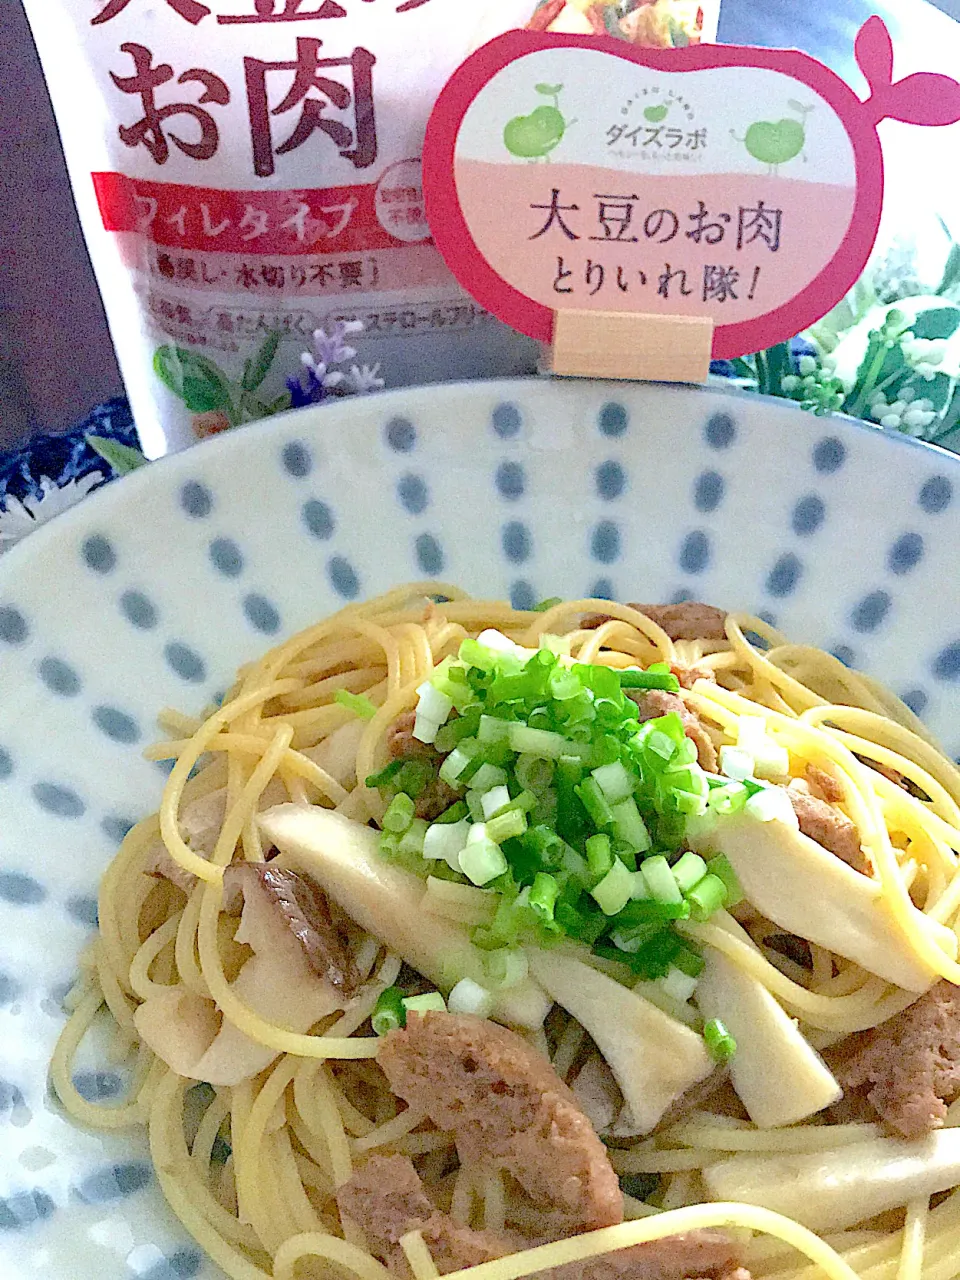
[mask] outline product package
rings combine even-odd
[[[439,90],[462,60],[485,41],[513,27],[613,35],[642,44],[689,42],[704,36],[703,7],[683,0],[601,0],[242,0],[24,0],[51,92],[79,212],[144,450],[152,458],[208,435],[323,398],[380,387],[534,372],[538,346],[492,318],[459,288],[434,247],[424,213],[419,161],[426,122]]]

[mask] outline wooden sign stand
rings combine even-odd
[[[711,318],[563,309],[554,314],[552,353],[552,373],[562,376],[689,383],[705,383],[709,373],[715,326]]]

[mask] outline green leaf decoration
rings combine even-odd
[[[756,370],[747,360],[741,357],[736,357],[731,362],[738,377],[756,380]]]
[[[267,337],[256,354],[246,362],[241,385],[245,391],[255,391],[263,382],[269,372],[275,358],[282,338],[280,330],[274,330]]]
[[[139,450],[110,439],[94,435],[86,435],[85,439],[90,448],[108,463],[117,475],[124,476],[146,465],[148,460]]]
[[[233,406],[229,380],[216,364],[205,357],[182,347],[168,345],[158,349],[154,357],[154,369],[160,379],[185,405],[190,412],[201,413],[221,410],[231,415]]]
[[[790,99],[787,104],[789,108],[800,113],[805,113],[807,109],[795,99]]]
[[[915,337],[930,340],[950,338],[960,327],[960,308],[954,307],[945,307],[926,310],[918,314],[912,327]]]
[[[937,295],[943,296],[960,283],[960,244],[953,244],[950,250],[942,279],[936,291]]]
[[[564,86],[562,84],[558,85],[551,85],[544,83],[540,83],[535,86],[537,92],[546,96],[555,96],[562,92]]]
[[[953,384],[949,375],[942,373],[937,373],[931,381],[919,380],[913,384],[917,387],[919,396],[932,401],[934,409],[941,414],[950,400]]]

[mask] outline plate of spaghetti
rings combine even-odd
[[[147,468],[40,531],[0,563],[0,1256],[5,1276],[267,1280],[516,1280],[540,1274],[563,1280],[953,1280],[960,1272],[960,595],[946,557],[959,530],[956,461],[845,421],[824,422],[762,399],[664,388],[528,382],[398,393],[257,426]]]

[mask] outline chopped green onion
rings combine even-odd
[[[375,789],[388,786],[399,773],[405,763],[401,758],[390,762],[380,771],[367,777],[364,786]]]
[[[469,840],[467,846],[461,851],[459,860],[461,872],[474,884],[481,887],[508,871],[508,863],[499,846],[485,832],[480,838]],[[484,824],[475,824],[474,831]]]
[[[686,894],[686,899],[690,905],[693,919],[703,923],[726,904],[726,886],[719,876],[708,874]]]
[[[690,977],[697,978],[701,975],[705,967],[705,962],[701,954],[691,949],[689,944],[679,949],[673,959],[673,964],[684,973]]]
[[[603,877],[612,869],[614,860],[612,850],[612,843],[609,835],[601,833],[588,838],[585,845],[588,865],[590,873],[596,877]]]
[[[595,768],[592,772],[592,776],[596,781],[608,802],[613,805],[632,796],[635,780],[629,773],[621,761],[617,760],[612,763]]]
[[[363,719],[372,719],[377,713],[378,708],[366,695],[355,694],[345,689],[335,691],[334,702],[350,710]]]
[[[564,602],[561,597],[552,597],[543,600],[534,606],[533,612],[546,612]]]
[[[458,982],[451,991],[447,1001],[449,1011],[456,1014],[464,1014],[487,1018],[493,1010],[495,1002],[493,994],[486,988],[466,977]]]
[[[435,819],[435,824],[443,825],[456,823],[468,816],[468,808],[464,800],[456,802]]]
[[[556,904],[560,890],[560,886],[555,876],[541,872],[536,875],[530,891],[529,902],[532,909],[544,920],[553,921]]]
[[[525,753],[547,759],[558,759],[564,755],[576,755],[575,751],[571,749],[574,745],[558,733],[532,728],[520,722],[514,722],[509,725],[508,740],[511,748],[518,753]]]
[[[376,1035],[382,1036],[393,1030],[404,1027],[406,1023],[406,1010],[402,991],[394,985],[385,989],[378,998],[371,1019],[372,1027]]]
[[[466,796],[466,803],[470,817],[474,823],[482,823],[484,820],[483,803],[483,794],[475,790],[469,790]]]
[[[619,859],[615,859],[612,868],[603,879],[591,890],[591,895],[600,907],[606,916],[616,916],[630,901],[633,888],[633,875]]]
[[[508,741],[513,722],[499,719],[486,715],[481,715],[477,736],[480,742],[486,744],[504,742]]]
[[[727,777],[738,782],[742,782],[754,775],[756,764],[754,757],[742,747],[725,745],[720,748],[719,758],[721,772]]]
[[[405,761],[396,776],[394,784],[398,790],[404,792],[415,801],[436,776],[435,768],[429,761],[418,759],[410,759]]]
[[[473,781],[473,789],[484,792],[482,796],[482,806],[485,819],[494,817],[509,805],[511,798],[506,783],[495,785],[485,791],[478,781],[479,775]],[[498,769],[499,774],[504,772]]]
[[[428,824],[425,819],[414,818],[406,832],[402,835],[398,847],[400,852],[406,854],[418,854],[422,856],[423,852],[425,836],[428,829]]]
[[[765,787],[748,798],[744,807],[745,814],[761,822],[780,821],[796,830],[800,825],[786,790],[777,786]]]
[[[553,780],[555,766],[552,760],[547,760],[540,757],[523,754],[518,757],[515,767],[515,773],[518,783],[526,790],[538,793],[549,787]]]
[[[466,845],[470,830],[470,824],[463,819],[455,823],[434,823],[429,826],[424,838],[423,857],[428,860],[443,860],[454,870],[460,870],[459,856]]]
[[[706,862],[706,868],[708,872],[722,881],[726,892],[725,907],[729,909],[739,904],[744,899],[744,894],[735,870],[726,855],[720,854]]]
[[[640,866],[640,870],[654,900],[661,903],[678,903],[683,900],[683,896],[667,860],[662,854],[645,859]]]
[[[471,788],[483,793],[495,788],[506,788],[508,776],[505,770],[493,764],[483,763],[470,780]]]
[[[711,1019],[704,1025],[703,1036],[707,1049],[714,1061],[721,1065],[727,1065],[735,1055],[737,1050],[736,1042],[727,1029],[723,1022],[718,1019]]]
[[[474,667],[482,671],[492,671],[497,664],[497,654],[492,651],[478,641],[469,637],[462,640],[458,653],[459,660],[469,667]]]
[[[444,754],[453,750],[464,738],[475,737],[479,729],[480,717],[479,710],[475,709],[449,721],[441,727],[437,734],[435,743],[437,750]]]
[[[440,769],[439,775],[441,780],[451,786],[456,787],[475,759],[479,756],[481,748],[476,739],[467,738],[461,741],[446,758]]]
[[[746,804],[749,794],[747,788],[741,783],[731,783],[730,785],[714,787],[710,791],[707,802],[710,809],[722,816],[726,816],[739,812]]]
[[[640,814],[635,799],[631,796],[612,806],[613,825],[616,836],[627,844],[635,852],[642,853],[651,848],[652,841],[647,828]]]
[[[417,717],[440,725],[446,721],[453,709],[453,700],[429,682],[425,682],[417,690],[418,697],[417,712]]]
[[[672,868],[673,875],[681,891],[685,894],[701,881],[707,873],[707,866],[704,860],[696,854],[691,852],[685,852]]]
[[[382,822],[383,829],[391,833],[401,835],[410,827],[415,815],[415,807],[414,802],[405,792],[400,792],[393,799],[385,811]]]
[[[411,1013],[425,1014],[431,1011],[446,1012],[447,1006],[441,993],[437,991],[433,991],[416,996],[404,998],[402,1003],[407,1016]]]
[[[589,816],[596,826],[602,829],[611,827],[614,823],[613,811],[594,777],[589,776],[574,788]]]
[[[508,809],[497,814],[485,823],[489,838],[499,845],[506,840],[521,836],[527,829],[527,818],[525,812],[520,809]]]
[[[686,974],[674,964],[665,976],[658,981],[661,988],[667,996],[681,1004],[686,1004],[692,997],[697,987],[698,983],[696,978]]]
[[[510,989],[526,979],[528,972],[528,963],[525,954],[518,949],[502,948],[490,952],[486,958],[485,964],[488,975],[497,989]]]
[[[680,683],[676,676],[669,672],[657,672],[650,669],[646,671],[628,669],[619,671],[621,688],[626,689],[655,690],[663,690],[676,693],[680,688]]]

